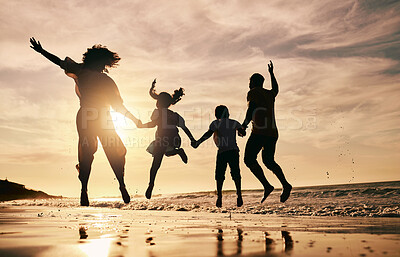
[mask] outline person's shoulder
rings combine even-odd
[[[98,74],[98,79],[99,77],[101,82],[102,80],[102,83],[110,87],[115,88],[116,86],[116,84],[114,80],[107,74],[103,72],[99,73]]]
[[[82,63],[78,63],[76,62],[71,58],[67,56],[67,58],[66,56],[64,60],[61,61],[71,64],[82,65],[84,64]]]
[[[166,109],[167,113],[170,115],[171,115],[178,117],[182,117],[179,115],[180,114],[176,112],[169,109]]]
[[[220,120],[216,119],[217,120],[213,120],[210,124],[210,126],[213,125],[213,126],[219,124],[220,122]]]
[[[272,94],[272,90],[267,89],[263,87],[256,87],[251,90],[253,90],[252,93],[254,95],[267,95]]]
[[[260,94],[260,90],[259,89],[261,88],[257,87],[253,87],[255,88],[250,89],[247,94],[247,97],[248,101],[253,100]]]
[[[240,124],[237,120],[233,119],[230,119],[229,117],[229,122],[233,123],[237,124],[236,123]]]
[[[214,120],[210,123],[209,128],[210,130],[215,131],[219,126],[220,120],[216,119],[217,120]]]
[[[66,71],[66,72],[71,73],[76,73],[80,71],[82,69],[83,65],[82,63],[78,63],[73,60],[73,59],[69,57],[65,57],[65,59],[60,61],[60,67]]]
[[[104,72],[100,72],[99,75],[101,77],[106,80],[111,81],[113,81],[114,83],[114,81],[108,74]]]
[[[149,119],[153,120],[158,119],[158,118],[160,114],[160,110],[158,109],[154,109],[151,115],[151,118]]]
[[[263,94],[266,95],[270,96],[271,97],[275,97],[276,96],[274,92],[275,91],[273,91],[269,89],[266,89],[262,88],[264,89]]]
[[[240,121],[239,123],[238,121],[233,119],[229,119],[229,121],[231,125],[230,127],[234,128],[241,127]]]

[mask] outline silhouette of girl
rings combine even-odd
[[[39,41],[32,38],[30,40],[32,48],[57,65],[64,69],[66,74],[75,80],[75,89],[76,93],[80,99],[80,108],[77,114],[76,123],[79,136],[78,153],[79,164],[76,165],[82,186],[80,202],[82,206],[89,206],[87,190],[87,186],[92,164],[98,145],[98,137],[100,141],[111,166],[119,183],[119,188],[125,203],[130,203],[130,197],[126,189],[124,181],[124,172],[126,149],[116,132],[109,111],[111,107],[136,123],[139,121],[129,112],[124,105],[115,82],[103,72],[108,72],[107,68],[115,67],[120,59],[117,53],[112,52],[104,46],[99,45],[95,45],[87,50],[83,55],[82,63],[77,63],[68,57],[63,60],[43,49]]]
[[[179,155],[184,163],[187,163],[188,159],[186,154],[183,148],[180,148],[181,144],[181,139],[178,132],[178,127],[182,128],[192,142],[196,141],[195,140],[188,128],[185,125],[185,121],[179,114],[168,109],[171,105],[175,105],[179,101],[184,94],[182,88],[175,90],[172,96],[166,92],[162,92],[158,95],[155,91],[156,80],[154,80],[149,92],[152,97],[157,101],[156,105],[157,109],[154,110],[151,116],[151,121],[144,124],[139,120],[137,127],[140,128],[152,128],[157,126],[157,129],[154,141],[148,146],[147,151],[153,155],[153,160],[150,172],[150,179],[148,187],[145,194],[147,199],[151,198],[153,188],[155,179],[158,169],[159,169],[164,155],[168,156]]]

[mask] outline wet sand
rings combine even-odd
[[[214,213],[183,211],[153,211],[125,210],[105,208],[85,207],[74,208],[39,206],[13,206],[8,204],[0,206],[0,256],[38,256],[42,257],[71,256],[181,256],[400,256],[400,218],[342,217],[311,217],[243,214],[237,213]]]

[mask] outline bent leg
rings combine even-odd
[[[81,182],[82,187],[81,192],[81,197],[80,202],[82,206],[89,206],[89,202],[87,192],[88,182],[91,170],[91,166],[94,158],[94,153],[96,152],[98,144],[97,141],[96,121],[91,119],[87,119],[87,116],[83,115],[90,111],[94,110],[83,109],[81,108],[78,112],[76,118],[76,124],[79,137],[78,148],[78,159],[79,163],[76,167],[79,173],[78,177]]]
[[[269,187],[271,186],[267,180],[262,169],[257,160],[257,156],[258,154],[261,150],[263,145],[262,142],[261,138],[259,135],[251,134],[246,144],[245,151],[244,161],[246,165],[256,177],[262,184],[264,188]]]
[[[267,180],[261,167],[258,163],[257,160],[257,156],[261,149],[263,145],[263,136],[259,135],[251,134],[247,142],[245,150],[245,154],[244,161],[246,165],[256,177],[262,184],[264,188],[264,195],[261,201],[261,203],[265,201],[265,200],[274,189],[274,188]]]
[[[108,133],[99,137],[107,158],[119,183],[120,187],[125,187],[124,178],[124,171],[125,161],[126,149],[122,141],[115,131],[109,131]]]
[[[275,138],[269,137],[264,145],[262,152],[262,158],[263,162],[266,166],[269,169],[275,174],[280,181],[282,185],[282,186],[286,186],[289,184],[286,179],[280,166],[275,162],[274,158],[276,146],[276,143],[277,139]]]
[[[80,135],[79,137],[78,150],[78,157],[79,163],[77,168],[78,168],[79,173],[78,177],[81,182],[82,186],[82,191],[87,191],[87,187],[90,174],[91,170],[91,166],[94,158],[94,153],[96,152],[97,148],[97,137],[95,136]]]
[[[271,170],[277,177],[281,183],[283,187],[283,192],[281,196],[281,202],[285,202],[289,196],[291,191],[292,187],[288,182],[285,177],[283,172],[280,166],[275,162],[274,158],[276,146],[277,138],[269,137],[268,137],[265,143],[264,148],[262,152],[262,157],[263,161],[267,168]]]
[[[79,173],[78,177],[81,182],[81,191],[80,202],[81,206],[89,206],[89,201],[87,192],[88,188],[88,182],[91,170],[91,166],[94,158],[94,154],[97,149],[97,136],[93,136],[79,135],[78,152],[78,157],[79,163],[76,167]]]
[[[183,148],[178,148],[180,149],[175,149],[165,152],[165,156],[170,157],[170,156],[179,155],[182,160],[186,165],[188,161],[188,158]]]
[[[121,192],[122,197],[125,203],[130,203],[130,196],[126,189],[124,181],[125,161],[126,149],[122,141],[114,130],[110,130],[99,138],[100,140],[108,160],[119,183],[119,188]]]
[[[176,155],[179,155],[182,160],[186,165],[188,161],[188,158],[183,148],[181,148],[181,139],[179,135],[177,135],[173,137],[164,137],[163,140],[163,144],[166,148],[165,155],[168,157]]]

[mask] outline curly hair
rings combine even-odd
[[[174,92],[172,96],[172,99],[171,104],[174,105],[181,100],[181,99],[184,94],[184,89],[182,88],[177,89],[179,90],[174,90]]]
[[[101,71],[103,71],[108,72],[107,67],[112,68],[118,65],[119,60],[121,59],[118,54],[109,50],[106,46],[102,46],[101,44],[97,44],[92,47],[93,48],[88,48],[86,52],[83,55],[82,61],[83,61],[84,66],[94,69],[101,69]]]

